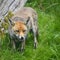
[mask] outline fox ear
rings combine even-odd
[[[11,19],[9,19],[9,22],[12,26],[12,22]]]
[[[30,19],[30,18],[29,16],[26,22],[26,26],[27,25]]]
[[[9,24],[11,24],[13,26],[16,24],[10,20],[12,19],[9,19]]]

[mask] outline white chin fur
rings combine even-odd
[[[21,39],[21,36],[18,37]]]

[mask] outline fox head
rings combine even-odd
[[[11,22],[13,21],[9,19],[10,23],[12,27],[12,29],[14,33],[15,36],[20,40],[25,40],[25,39],[27,35],[28,28],[27,25],[30,18],[28,18],[26,22],[27,23],[19,22],[21,21]]]

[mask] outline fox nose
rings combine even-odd
[[[21,41],[22,40],[25,38],[21,37]]]
[[[20,38],[19,36],[20,40],[23,40],[25,38],[20,36]]]

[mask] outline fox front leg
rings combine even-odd
[[[36,50],[38,42],[37,41],[37,29],[34,25],[33,27],[33,31],[34,39],[34,47]]]
[[[11,41],[12,47],[15,51],[16,48],[16,45],[14,41],[13,40]]]
[[[25,48],[25,41],[26,40],[22,41],[21,48],[21,53]]]
[[[34,35],[34,47],[36,50],[37,46],[37,39],[35,33]]]

